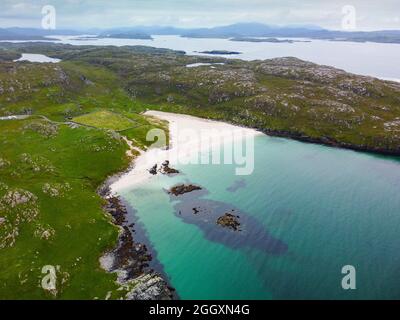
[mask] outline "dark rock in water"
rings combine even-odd
[[[152,259],[151,255],[148,252],[147,247],[143,244],[138,244],[134,242],[133,238],[131,233],[127,227],[123,227],[124,231],[120,238],[120,243],[115,252],[115,256],[113,269],[121,269],[125,270],[128,279],[132,279],[137,277],[143,273],[149,265],[148,264]]]
[[[170,175],[178,174],[180,173],[179,171],[175,169],[170,167],[170,163],[167,159],[162,165],[161,169],[158,171],[163,174]]]
[[[157,175],[157,169],[158,167],[156,163],[149,171],[149,173],[153,175]]]
[[[240,231],[239,228],[240,226],[239,217],[229,213],[225,213],[225,215],[217,219],[217,224],[223,227],[231,229],[235,231]]]
[[[202,190],[202,188],[198,186],[192,185],[191,184],[189,185],[188,185],[183,184],[172,187],[168,192],[170,194],[174,194],[172,195],[177,196],[192,192],[198,190]]]

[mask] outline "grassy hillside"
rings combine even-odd
[[[113,277],[100,269],[98,260],[101,253],[116,242],[117,229],[111,225],[110,220],[102,210],[102,199],[94,192],[107,176],[120,170],[127,165],[125,144],[104,132],[82,128],[72,129],[65,125],[55,126],[44,121],[27,119],[22,121],[0,121],[1,138],[0,169],[0,215],[4,220],[0,229],[0,298],[14,299],[53,298],[41,288],[40,283],[43,276],[41,272],[43,266],[47,265],[60,266],[57,298],[77,298],[92,299],[96,297],[104,299],[108,291],[116,290]],[[23,198],[30,194],[29,200]]]
[[[22,63],[0,63],[1,114],[27,114],[31,116],[23,120],[0,121],[0,299],[116,299],[126,294],[126,290],[117,290],[116,275],[107,273],[100,268],[99,258],[106,250],[115,247],[119,231],[103,210],[104,200],[98,196],[96,190],[109,176],[125,169],[130,162],[126,154],[128,147],[122,136],[129,137],[137,147],[145,148],[149,143],[145,138],[148,129],[156,127],[166,129],[165,124],[145,117],[135,112],[136,105],[117,84],[116,77],[106,69],[78,63],[66,63],[58,65]],[[57,291],[51,292],[41,289],[42,269],[46,264],[57,268]],[[82,124],[77,126],[71,119]]]

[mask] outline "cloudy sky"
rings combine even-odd
[[[400,0],[340,0],[334,1],[322,0],[0,0],[0,27],[18,26],[23,27],[41,27],[41,10],[44,5],[53,5],[57,10],[57,28],[89,28],[98,27],[103,28],[142,25],[170,25],[182,27],[208,27],[229,24],[237,22],[259,22],[276,25],[297,24],[316,25],[332,29],[341,29],[343,16],[342,9],[344,5],[351,5],[356,8],[357,18],[357,29],[362,30],[391,29],[400,29]]]

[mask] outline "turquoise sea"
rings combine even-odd
[[[155,253],[156,258],[181,299],[381,299],[400,298],[400,163],[399,159],[349,151],[262,135],[255,138],[255,172],[248,176],[235,176],[235,165],[177,165],[182,174],[174,177],[158,175],[152,180],[120,193],[135,211],[135,215]],[[222,215],[227,210],[235,210],[240,217],[242,232],[229,231],[216,225],[215,217],[206,212],[194,213],[191,208],[198,205],[211,208]],[[181,182],[197,184],[205,189],[199,192],[187,195],[182,199],[170,197],[165,190]],[[356,269],[356,290],[343,290],[341,284],[343,275],[341,271],[344,265],[353,265]]]

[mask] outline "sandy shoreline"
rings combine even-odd
[[[162,150],[158,148],[151,148],[136,158],[132,169],[123,175],[109,187],[113,193],[115,193],[147,181],[154,176],[149,173],[149,169],[156,164],[160,167],[165,160],[169,160],[172,166],[178,163],[186,163],[195,157],[201,152],[217,145],[238,139],[242,139],[246,137],[251,137],[264,134],[253,129],[244,128],[222,122],[204,119],[186,115],[162,112],[158,111],[146,111],[146,115],[155,117],[169,122],[170,134],[170,148],[167,150]],[[212,146],[204,142],[204,136],[212,142]]]

